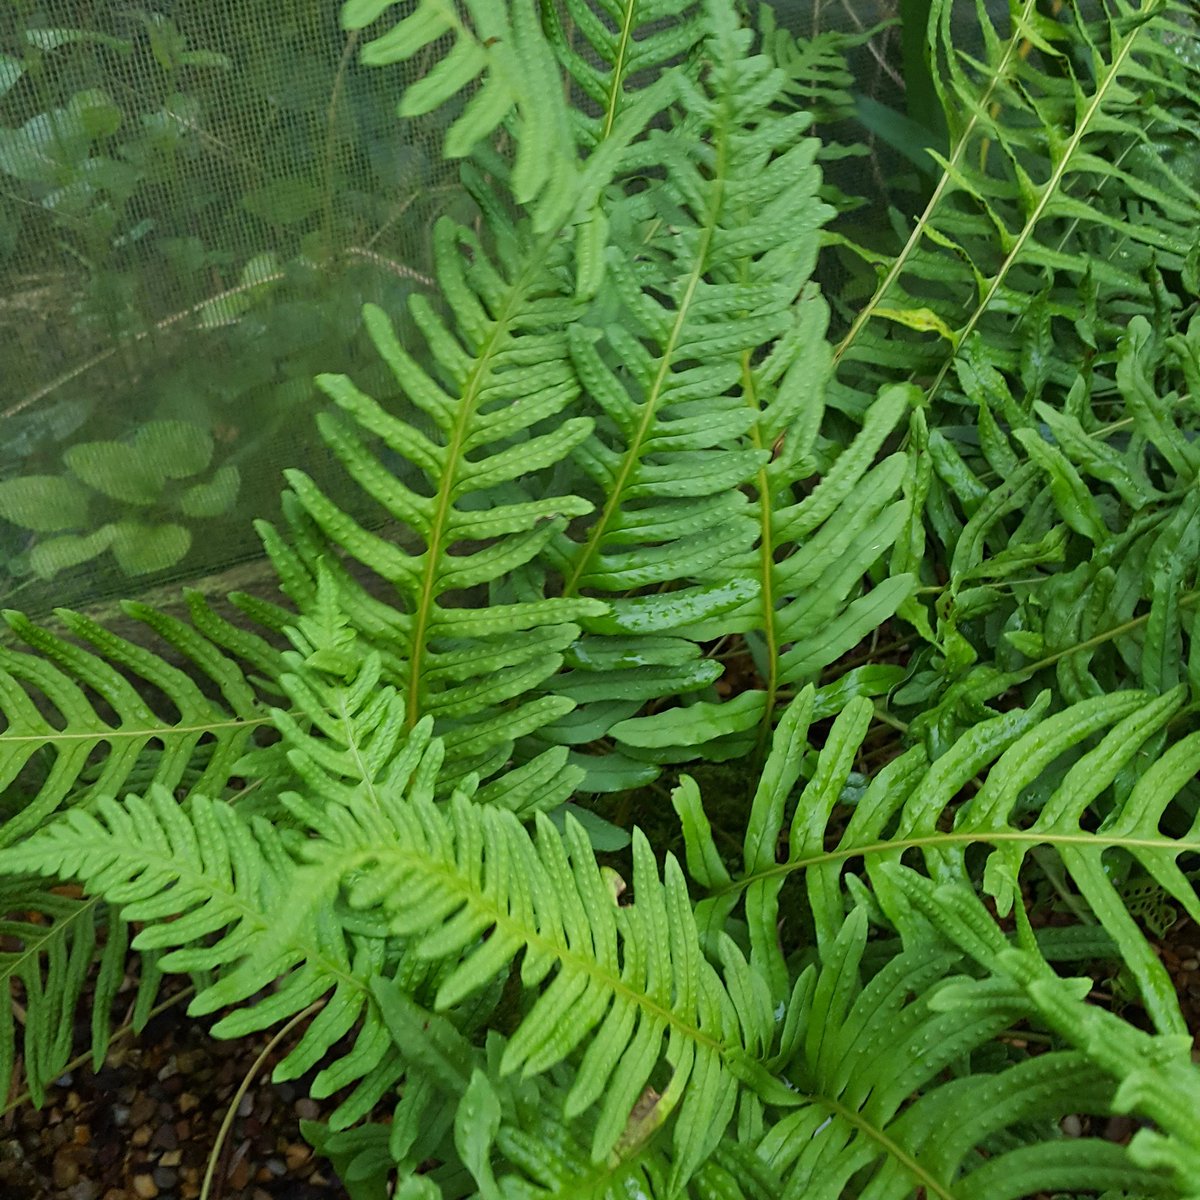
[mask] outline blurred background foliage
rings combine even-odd
[[[365,345],[359,313],[367,300],[380,304],[403,323],[407,293],[428,287],[431,225],[442,212],[470,219],[470,202],[437,150],[445,112],[414,120],[397,119],[396,75],[362,65],[357,49],[374,31],[346,32],[338,25],[339,4],[297,0],[159,0],[141,6],[122,0],[9,0],[0,10],[0,603],[33,612],[144,592],[156,585],[213,576],[261,554],[250,518],[275,516],[281,468],[297,465],[337,489],[311,421],[318,371],[353,373],[375,396],[395,402],[394,387]],[[926,147],[942,138],[923,52],[926,0],[778,0],[773,6],[747,5],[760,28],[794,48],[787,32],[819,35],[806,59],[792,59],[797,96],[817,114],[826,140],[827,190],[855,241],[891,241],[888,210],[918,211],[928,182]],[[874,276],[853,256],[830,254],[822,280],[845,312],[874,287]]]

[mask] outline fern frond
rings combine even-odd
[[[0,870],[81,879],[91,893],[111,898],[126,920],[147,923],[131,944],[138,951],[163,951],[159,965],[167,972],[221,971],[218,981],[197,994],[188,1009],[194,1016],[241,1004],[213,1027],[217,1035],[240,1036],[289,1018],[324,996],[327,1002],[295,1049],[278,1068],[278,1078],[299,1076],[324,1057],[345,1032],[362,1020],[356,1046],[321,1072],[313,1092],[322,1096],[354,1082],[358,1084],[333,1119],[358,1120],[403,1071],[388,1053],[388,1039],[370,1005],[370,979],[390,971],[382,939],[365,934],[347,934],[329,913],[284,939],[271,928],[274,908],[297,901],[295,869],[279,833],[263,819],[243,820],[230,805],[194,795],[183,806],[157,788],[146,798],[131,797],[121,804],[104,797],[88,811],[74,808],[17,847],[0,852]],[[282,977],[280,987],[269,998],[246,1005],[271,978]],[[267,942],[266,962],[245,963],[248,951]]]
[[[840,535],[827,528],[789,563],[777,562],[835,513],[834,489],[846,500],[900,411],[891,401],[827,486],[799,512],[791,485],[816,469],[816,444],[827,359],[824,306],[808,280],[816,258],[821,225],[832,211],[817,199],[816,140],[801,137],[809,118],[775,111],[787,77],[764,57],[749,54],[750,36],[711,6],[706,56],[715,66],[701,84],[680,83],[686,118],[670,133],[655,133],[645,142],[644,155],[665,165],[652,190],[655,210],[673,213],[669,237],[650,227],[644,265],[633,268],[611,253],[607,278],[589,314],[571,329],[571,349],[585,394],[597,409],[596,430],[573,453],[590,482],[598,515],[576,524],[549,546],[544,556],[562,577],[564,593],[612,597],[612,614],[582,622],[587,634],[571,658],[575,670],[557,683],[580,707],[539,736],[579,747],[609,731],[618,742],[617,752],[589,762],[588,785],[600,791],[653,778],[657,763],[704,754],[728,758],[742,742],[746,713],[738,713],[732,738],[664,746],[662,721],[637,715],[637,705],[663,696],[687,696],[713,683],[719,665],[697,657],[696,643],[765,630],[767,642],[762,657],[771,678],[756,721],[769,728],[776,684],[776,663],[784,656],[783,679],[804,678],[840,655],[893,612],[906,593],[908,577],[887,584],[869,599],[854,600],[859,580],[884,548],[898,509],[875,521],[899,484],[894,463],[873,477],[882,499],[859,510]],[[610,220],[627,225],[646,204],[642,185],[614,201]],[[628,166],[640,180],[644,163],[632,152]],[[748,507],[742,493],[751,485],[757,494]],[[835,517],[850,520],[850,502]]]
[[[573,84],[591,101],[594,108],[572,111],[585,145],[597,145],[608,138],[631,93],[669,68],[674,71],[691,68],[689,60],[703,41],[707,26],[702,4],[695,0],[540,0],[543,26],[559,60]]]
[[[251,781],[265,783],[268,794],[286,800],[294,815],[298,805],[326,807],[346,802],[358,791],[371,796],[400,786],[413,774],[413,744],[406,743],[405,703],[395,687],[382,683],[385,672],[381,655],[365,651],[356,632],[340,608],[337,586],[328,570],[321,567],[314,604],[285,631],[296,649],[282,654],[278,681],[290,707],[271,709],[274,726],[280,736],[279,742],[242,759],[238,770]],[[500,776],[477,793],[476,801],[510,807],[523,814],[555,808],[568,800],[581,777],[580,770],[566,766],[566,749],[551,750]],[[442,747],[439,741],[411,786],[426,796],[458,771],[452,767],[443,772]],[[286,806],[273,814],[287,820]]]
[[[720,928],[744,895],[754,963],[771,979],[776,997],[783,991],[786,976],[777,933],[779,895],[785,878],[803,871],[818,946],[833,940],[844,919],[843,875],[849,860],[862,856],[868,876],[886,895],[886,877],[877,878],[879,864],[897,861],[908,849],[918,850],[934,882],[968,880],[968,848],[991,845],[981,884],[1002,915],[1021,914],[1019,877],[1025,858],[1038,845],[1052,848],[1105,931],[1120,948],[1151,1018],[1166,1034],[1183,1032],[1178,1003],[1167,973],[1127,910],[1104,862],[1128,855],[1190,915],[1200,914],[1200,896],[1176,860],[1198,848],[1196,821],[1174,799],[1200,766],[1200,735],[1190,734],[1159,753],[1135,782],[1124,772],[1146,744],[1153,746],[1182,703],[1181,688],[1159,698],[1133,691],[1092,698],[1048,716],[1045,693],[1030,709],[1018,709],[976,725],[930,764],[921,746],[912,748],[881,771],[860,798],[836,846],[825,847],[825,829],[869,724],[871,705],[855,699],[839,717],[797,802],[789,831],[785,833],[785,800],[797,777],[814,695],[809,689],[790,708],[779,736],[793,747],[764,772],[747,827],[743,875],[731,877],[713,846],[694,785],[685,781],[673,799],[683,817],[690,871],[713,892],[697,911],[702,928]],[[973,795],[961,800],[962,789],[982,774],[983,783]],[[1096,829],[1085,824],[1096,811],[1104,814]],[[787,858],[778,862],[775,847],[783,839]],[[952,812],[953,828],[942,828]]]
[[[505,600],[494,595],[534,559],[565,522],[591,511],[589,502],[553,485],[533,500],[515,484],[545,477],[590,433],[591,418],[562,415],[576,405],[580,387],[570,360],[569,332],[593,289],[582,251],[575,252],[563,236],[571,227],[592,229],[597,198],[674,85],[666,78],[642,90],[619,114],[582,164],[571,147],[553,197],[538,196],[528,215],[510,210],[505,193],[523,195],[520,182],[499,154],[479,151],[489,175],[471,169],[465,176],[487,220],[485,238],[445,220],[435,231],[437,270],[447,309],[444,316],[417,296],[411,313],[427,344],[427,367],[401,345],[382,311],[367,309],[367,328],[400,389],[403,405],[420,414],[422,422],[388,412],[344,377],[322,376],[317,380],[342,411],[319,421],[322,434],[355,481],[398,525],[421,540],[418,550],[391,544],[349,516],[302,473],[289,473],[289,538],[262,530],[285,590],[302,610],[312,599],[319,562],[337,578],[343,607],[362,633],[377,642],[388,678],[402,688],[409,725],[431,712],[459,770],[491,775],[507,760],[512,743],[569,712],[575,703],[568,695],[538,695],[579,633],[575,621],[607,610],[596,598],[547,596],[539,584]],[[381,600],[339,560],[344,554],[356,559],[397,594],[398,606]],[[368,443],[376,442],[409,465],[399,478],[377,458]],[[265,610],[265,619],[279,629],[290,622],[286,613]],[[510,132],[519,147],[531,133],[516,126]]]
[[[1154,1126],[1137,1130],[1128,1148],[1129,1159],[1144,1170],[1156,1172],[1163,1181],[1156,1188],[1149,1179],[1143,1186],[1147,1194],[1158,1195],[1170,1187],[1170,1193],[1191,1200],[1200,1195],[1196,1182],[1200,1158],[1200,1122],[1196,1116],[1200,1102],[1200,1073],[1192,1060],[1192,1036],[1146,1032],[1084,999],[1092,984],[1091,978],[1064,979],[1054,972],[1027,936],[1014,947],[971,888],[958,884],[935,885],[931,880],[893,864],[888,871],[899,895],[930,924],[999,979],[1008,981],[1028,997],[1042,1018],[1065,1041],[1076,1046],[1120,1083],[1112,1100],[1115,1112],[1140,1114],[1152,1121]],[[947,996],[947,1000],[962,1002],[962,996]]]
[[[937,535],[950,552],[949,579],[937,606],[937,640],[947,649],[945,666],[933,665],[952,685],[917,721],[920,733],[934,728],[943,740],[984,713],[982,706],[1011,687],[1037,687],[1052,674],[1067,703],[1127,685],[1130,677],[1159,692],[1195,679],[1190,666],[1195,583],[1193,544],[1200,535],[1194,491],[1196,417],[1187,398],[1196,337],[1194,318],[1163,314],[1156,328],[1138,314],[1076,382],[1062,407],[1034,397],[1028,406],[1018,403],[994,356],[982,344],[969,347],[957,369],[965,393],[978,407],[977,447],[933,430],[928,437],[933,479],[927,493],[928,511],[937,514]],[[979,673],[970,666],[983,653],[993,657],[994,669]]]
[[[1177,161],[1143,171],[1126,170],[1128,159],[1144,160],[1151,129],[1161,121],[1164,137],[1173,142],[1191,122],[1198,80],[1192,64],[1164,68],[1168,44],[1184,34],[1179,12],[1165,0],[1104,0],[1093,22],[1081,6],[1067,4],[1054,22],[1039,16],[1033,0],[1014,6],[1010,30],[1002,34],[982,5],[976,7],[984,51],[978,58],[964,53],[950,33],[951,2],[935,3],[931,23],[939,61],[934,71],[951,133],[951,149],[929,203],[867,305],[857,314],[834,354],[840,368],[830,402],[858,415],[874,390],[863,382],[929,376],[934,394],[953,384],[952,368],[978,329],[1015,371],[1033,364],[1065,392],[1073,382],[1069,364],[1088,354],[1071,329],[1074,292],[1085,279],[1105,304],[1146,308],[1147,292],[1139,276],[1155,258],[1180,271],[1191,244],[1200,198]],[[1140,105],[1138,81],[1167,74],[1169,101],[1149,118]],[[1030,305],[1036,301],[1052,353],[1022,360],[1022,345],[1033,331]],[[1116,241],[1123,247],[1119,264],[1111,252]]]
[[[1101,1180],[1114,1187],[1138,1190],[1159,1185],[1162,1178],[1133,1164],[1122,1148],[1092,1137],[1068,1141],[1057,1136],[1057,1124],[1067,1113],[1109,1113],[1115,1085],[1084,1053],[1056,1051],[1004,1063],[999,1070],[961,1068],[996,1036],[1028,1016],[1033,1007],[1017,988],[997,988],[992,981],[949,975],[956,958],[920,942],[893,958],[862,986],[859,979],[867,932],[866,910],[856,907],[830,946],[813,989],[794,1057],[781,1068],[805,1101],[774,1124],[757,1146],[757,1153],[788,1180],[782,1196],[838,1198],[856,1176],[867,1180],[860,1195],[1014,1198],[1055,1190],[1087,1189]],[[1041,1128],[1041,1136],[1004,1137],[1012,1127]]]
[[[638,904],[620,908],[580,827],[568,817],[564,835],[540,815],[535,839],[507,813],[456,797],[445,813],[423,801],[386,801],[384,814],[353,806],[364,828],[356,844],[311,844],[311,887],[322,896],[345,880],[350,908],[382,913],[392,934],[412,940],[418,957],[450,965],[437,990],[437,1007],[450,1008],[493,982],[523,950],[522,982],[540,994],[503,1052],[500,1073],[541,1074],[589,1041],[575,1081],[564,1102],[569,1119],[597,1106],[591,1158],[599,1162],[616,1147],[632,1111],[660,1060],[671,1065],[671,1082],[659,1103],[664,1116],[678,1107],[673,1180],[683,1183],[711,1153],[733,1109],[739,1088],[737,1073],[724,1059],[763,1050],[774,1037],[774,1017],[732,942],[724,963],[729,985],[701,958],[682,873],[670,857],[660,874],[643,836],[635,834],[633,887]],[[388,845],[381,844],[379,815],[395,828]],[[729,986],[737,986],[741,1003],[734,1003]]]
[[[128,605],[127,612],[161,635],[160,647],[189,662],[191,674],[165,661],[160,651],[123,639],[81,614],[60,610],[57,618],[74,639],[70,641],[14,612],[5,614],[11,630],[27,648],[0,647],[0,779],[5,809],[0,846],[18,846],[35,831],[53,824],[61,809],[89,809],[103,798],[130,789],[157,787],[172,795],[225,788],[257,732],[271,723],[267,708],[237,662],[195,628],[139,605]],[[101,961],[92,1006],[92,1052],[98,1062],[103,1057],[116,988],[124,976],[127,933],[115,910],[91,900],[75,900],[17,878],[2,880],[4,929],[15,945],[0,959],[0,1079],[9,1080],[15,1059],[15,1007],[25,1005],[21,1050],[26,1082],[36,1101],[71,1057],[75,1012],[95,957]],[[157,978],[147,961],[140,988],[152,1000]],[[95,928],[99,922],[107,927],[102,943]]]
[[[0,735],[0,784],[14,807],[0,828],[0,844],[10,845],[35,829],[63,804],[86,804],[96,797],[154,783],[168,789],[221,789],[255,730],[268,722],[258,697],[235,662],[182,623],[164,620],[157,627],[170,644],[218,691],[219,700],[207,694],[192,677],[151,650],[117,636],[81,614],[60,610],[57,617],[80,642],[68,641],[13,611],[5,615],[10,627],[29,651],[0,647],[0,708],[6,724]],[[130,615],[141,616],[144,610],[133,605]]]
[[[286,589],[302,609],[314,599],[319,563],[338,578],[344,605],[362,633],[386,646],[388,672],[403,692],[410,727],[428,713],[438,717],[456,755],[475,760],[570,709],[570,701],[528,695],[559,668],[562,652],[578,635],[573,620],[603,610],[594,599],[551,598],[469,607],[457,599],[507,575],[536,555],[565,518],[586,513],[591,506],[571,494],[549,495],[533,502],[502,503],[502,490],[513,479],[556,463],[587,435],[590,422],[578,416],[551,424],[577,394],[562,327],[564,305],[555,278],[567,255],[561,244],[529,234],[517,257],[507,248],[511,269],[491,256],[468,231],[444,223],[438,235],[439,276],[456,320],[453,328],[419,302],[413,310],[438,360],[440,379],[426,372],[398,342],[384,313],[368,308],[367,329],[406,397],[433,422],[433,437],[387,411],[345,377],[321,376],[317,382],[338,404],[340,415],[320,418],[321,433],[358,485],[423,543],[416,552],[388,542],[339,509],[306,475],[288,473],[294,497],[290,548],[268,530],[268,541]],[[355,557],[395,592],[397,608],[379,603],[329,552],[336,546]],[[412,464],[427,481],[414,486],[386,469],[366,443],[369,436]]]
[[[448,34],[454,43],[425,76],[405,88],[399,107],[401,116],[418,116],[446,106],[460,108],[445,135],[444,152],[448,158],[464,158],[491,137],[515,110],[519,127],[513,177],[514,194],[520,203],[531,203],[540,197],[551,210],[571,201],[574,185],[574,141],[568,111],[555,97],[561,86],[557,62],[540,25],[537,0],[500,4],[487,0],[420,0],[413,10],[385,33],[366,43],[361,52],[364,64],[382,66],[407,61]],[[343,28],[359,31],[395,5],[394,0],[347,0],[340,15]],[[457,99],[464,91],[470,95],[464,106]]]
[[[0,1005],[0,1079],[8,1086],[19,1054],[23,1078],[35,1105],[43,1102],[47,1085],[62,1074],[75,1049],[74,1038],[77,1011],[97,955],[100,963],[90,994],[93,1068],[98,1069],[104,1060],[111,1035],[110,1016],[119,986],[125,978],[129,934],[116,906],[104,905],[98,898],[82,898],[23,877],[0,881],[0,932],[6,947],[0,954],[0,983],[5,999]],[[143,1010],[156,989],[157,977],[149,962],[139,982],[138,1008]],[[97,925],[104,924],[103,948],[98,952]]]

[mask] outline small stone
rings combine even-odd
[[[296,1114],[300,1119],[309,1120],[316,1120],[320,1114],[320,1108],[316,1101],[310,1098],[306,1097],[295,1102],[294,1110]]]
[[[310,1160],[312,1155],[312,1147],[299,1143],[293,1143],[286,1148],[285,1157],[287,1167],[290,1172],[294,1172]]]
[[[1128,1142],[1136,1131],[1136,1122],[1130,1117],[1123,1115],[1116,1115],[1107,1121],[1104,1132],[1104,1138],[1108,1141],[1120,1144],[1124,1144]]]
[[[185,1075],[189,1075],[193,1073],[203,1060],[203,1052],[195,1050],[191,1050],[179,1054],[177,1058],[177,1063],[179,1071]]]
[[[177,1109],[182,1114],[186,1114],[197,1108],[200,1102],[197,1096],[188,1092],[184,1092],[178,1098]]]
[[[130,1139],[132,1145],[139,1148],[147,1145],[152,1137],[152,1130],[148,1125],[144,1125],[135,1130]]]
[[[1082,1120],[1077,1114],[1069,1114],[1063,1118],[1060,1123],[1060,1127],[1065,1137],[1072,1138],[1078,1138],[1082,1136],[1083,1130]]]
[[[151,1200],[159,1195],[159,1189],[152,1175],[134,1175],[132,1185],[135,1195],[141,1200]]]
[[[170,1168],[161,1165],[155,1168],[152,1178],[159,1189],[171,1189],[175,1187],[178,1181],[178,1172]]]
[[[52,1168],[52,1174],[55,1187],[62,1189],[66,1189],[72,1186],[78,1181],[80,1174],[79,1167],[75,1153],[75,1146],[61,1148],[55,1155]]]
[[[172,1125],[166,1123],[156,1131],[151,1142],[153,1147],[169,1151],[177,1148],[179,1143],[176,1132]]]
[[[175,1055],[171,1055],[168,1059],[166,1064],[157,1072],[157,1079],[161,1082],[179,1074],[179,1069]]]
[[[115,1104],[110,1108],[110,1112],[113,1122],[118,1128],[126,1126],[129,1123],[131,1110],[129,1106],[122,1104]]]
[[[243,1190],[248,1186],[252,1174],[250,1165],[242,1158],[227,1172],[227,1180],[231,1188],[239,1191]]]
[[[168,1167],[175,1167],[179,1166],[182,1160],[182,1151],[178,1149],[174,1149],[166,1152],[161,1155],[159,1159],[160,1166]]]
[[[1200,969],[1200,961],[1196,958],[1188,958],[1182,960],[1179,965],[1182,970],[1191,972]]]
[[[281,1177],[285,1174],[287,1168],[285,1163],[281,1158],[271,1157],[266,1160],[265,1166],[267,1170],[272,1176]]]
[[[99,1185],[90,1180],[81,1180],[68,1190],[68,1200],[95,1200],[99,1193]]]
[[[240,1117],[245,1118],[249,1117],[253,1110],[254,1102],[254,1097],[248,1093],[243,1095],[238,1105],[237,1114]]]
[[[130,1123],[134,1125],[143,1125],[153,1117],[157,1109],[158,1101],[153,1097],[143,1093],[137,1097],[130,1110],[129,1117]]]

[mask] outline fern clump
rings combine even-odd
[[[1200,923],[1196,594],[1198,362],[1194,56],[1173,53],[1195,24],[1161,0],[1063,6],[1054,20],[1020,0],[1002,25],[980,4],[971,42],[945,0],[933,2],[925,41],[947,132],[928,204],[885,257],[837,224],[854,206],[821,172],[848,147],[818,134],[853,111],[836,38],[797,39],[727,0],[421,0],[397,16],[388,0],[347,0],[341,16],[378,69],[421,56],[431,65],[400,102],[407,116],[441,111],[477,220],[440,222],[434,235],[440,298],[412,300],[409,342],[379,307],[363,315],[390,384],[323,374],[318,432],[347,475],[340,492],[289,471],[280,526],[259,526],[282,596],[232,596],[232,611],[190,598],[190,623],[132,604],[144,643],[67,612],[57,633],[10,615],[17,644],[0,649],[0,765],[6,790],[0,845],[7,975],[25,1009],[24,1074],[37,1102],[71,1055],[70,1021],[94,962],[93,1057],[103,1060],[112,998],[130,948],[142,961],[141,1020],[163,971],[192,976],[192,1015],[220,1013],[218,1037],[304,1026],[276,1079],[314,1074],[313,1096],[347,1095],[305,1134],[359,1197],[748,1197],[1200,1196],[1200,1085],[1188,1016],[1159,950],[1176,918]],[[879,267],[875,293],[856,309],[818,284],[834,253]],[[14,1007],[2,1005],[0,1064],[13,1071]],[[1137,1124],[1127,1146],[1097,1133],[1118,1113]]]

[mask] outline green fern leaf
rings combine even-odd
[[[124,789],[158,787],[170,794],[224,789],[257,731],[270,723],[268,712],[237,662],[195,628],[141,606],[129,605],[128,612],[156,631],[174,654],[190,665],[195,678],[148,648],[115,635],[87,617],[60,609],[58,619],[75,640],[69,641],[15,613],[5,614],[11,630],[30,649],[0,648],[0,783],[5,793],[5,819],[0,828],[0,845],[17,847],[37,830],[53,826],[62,809],[85,809]],[[71,1056],[75,1013],[94,958],[100,957],[92,1020],[92,1058],[103,1059],[116,984],[124,977],[127,934],[115,911],[92,900],[72,900],[15,878],[3,880],[8,934],[20,947],[5,954],[0,976],[21,987],[26,1014],[21,1046],[26,1082],[37,1102]],[[16,992],[8,989],[0,1010],[0,1078],[9,1079],[14,1058]],[[152,1000],[158,978],[147,958],[141,985],[145,1005]],[[103,940],[97,937],[97,922],[107,926]],[[35,912],[45,924],[30,922]]]

